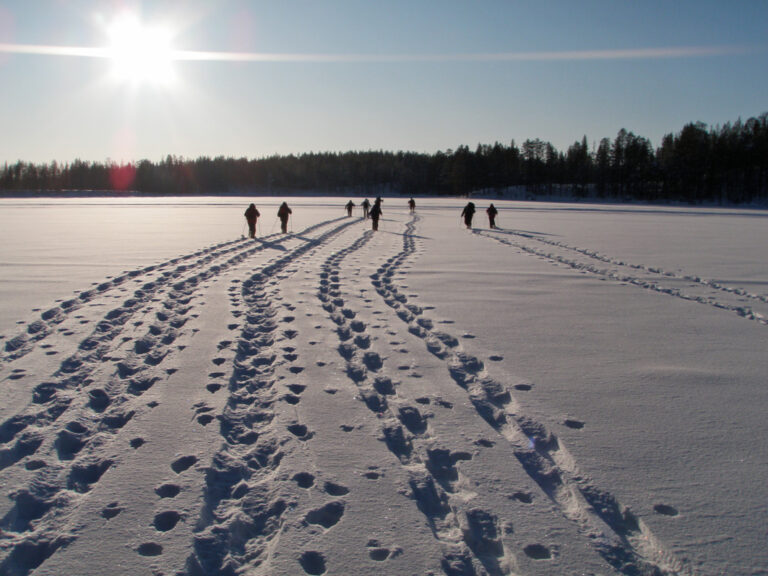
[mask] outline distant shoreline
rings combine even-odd
[[[172,193],[160,193],[133,191],[120,192],[107,190],[32,191],[0,190],[0,200],[27,199],[102,199],[179,198],[188,199],[209,197],[232,198],[335,197],[342,198],[359,198],[380,196],[386,198],[399,198],[410,197],[428,199],[476,199],[492,201],[500,201],[546,203],[569,203],[585,205],[607,206],[611,205],[676,207],[685,208],[722,208],[768,210],[768,201],[743,203],[713,202],[704,202],[692,203],[680,201],[648,201],[631,198],[622,199],[614,198],[580,197],[564,195],[551,196],[518,191],[500,195],[490,191],[480,191],[464,196],[440,194],[413,194],[389,192],[385,193],[369,192],[298,191],[294,190],[276,191],[238,191],[228,192]]]

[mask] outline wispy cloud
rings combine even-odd
[[[624,60],[695,58],[742,54],[758,51],[754,46],[694,46],[624,49],[563,51],[476,53],[396,54],[287,53],[229,52],[177,50],[171,52],[170,59],[182,61],[332,63],[399,63],[460,62],[526,62]],[[108,47],[77,47],[17,44],[0,44],[0,53],[46,56],[62,56],[96,58],[109,58],[114,55]]]

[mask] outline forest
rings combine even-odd
[[[666,134],[656,150],[648,139],[621,128],[614,139],[604,138],[590,146],[586,136],[563,151],[540,139],[528,139],[519,147],[514,140],[509,143],[480,144],[473,150],[464,144],[455,149],[433,153],[371,151],[310,153],[254,159],[225,157],[186,159],[170,155],[158,162],[143,160],[134,163],[98,162],[77,160],[67,163],[36,164],[20,161],[0,168],[0,190],[5,195],[88,191],[104,193],[124,192],[179,195],[198,194],[290,194],[295,193],[348,194],[469,195],[480,193],[504,196],[511,190],[522,191],[529,198],[565,197],[630,201],[741,204],[768,200],[768,111],[762,115],[711,128],[700,122],[686,124],[679,132]]]

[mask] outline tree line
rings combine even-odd
[[[560,196],[622,200],[744,203],[768,199],[768,112],[758,117],[710,128],[699,122],[686,124],[680,132],[666,134],[655,151],[648,139],[621,128],[614,139],[604,138],[590,147],[586,135],[563,152],[541,139],[528,139],[519,146],[513,141],[509,144],[478,145],[475,151],[464,145],[452,150],[427,153],[378,151],[331,153],[311,153],[253,159],[225,157],[202,157],[192,160],[169,156],[159,162],[144,160],[134,163],[74,161],[70,163],[35,164],[19,161],[0,169],[0,191],[132,191],[151,194],[286,194],[310,191],[331,194],[407,194],[468,195],[481,192],[503,195],[514,189],[537,197]]]

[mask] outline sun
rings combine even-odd
[[[172,65],[174,53],[171,45],[172,29],[159,25],[149,25],[142,23],[137,15],[130,13],[124,13],[115,18],[107,29],[109,43],[108,54],[113,63],[113,74],[118,81],[133,84],[171,85],[175,79]]]

